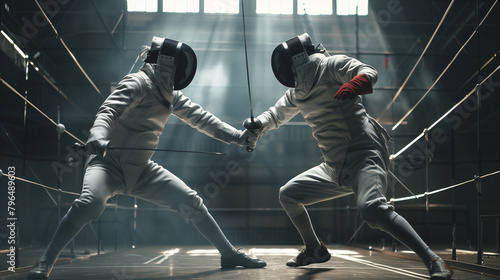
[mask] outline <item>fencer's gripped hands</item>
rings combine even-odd
[[[236,144],[243,147],[249,147],[253,149],[256,147],[256,144],[258,140],[258,135],[255,131],[246,129],[244,131],[238,130],[238,134],[237,139],[235,143]]]
[[[350,81],[341,86],[341,87],[333,97],[341,100],[352,99],[359,95],[369,94],[373,92],[372,83],[367,79],[365,75],[359,74]]]
[[[99,156],[104,157],[109,143],[108,136],[109,132],[107,128],[101,126],[97,126],[92,128],[91,127],[90,134],[88,140],[86,144],[85,151],[90,154],[98,155]]]
[[[250,144],[246,147],[247,152],[251,152],[255,149],[257,140],[261,135],[262,123],[259,119],[255,118],[252,116],[252,117],[247,119],[243,122],[243,126],[248,130],[253,131],[251,132],[255,133],[256,139]]]

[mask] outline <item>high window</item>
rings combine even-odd
[[[157,0],[127,0],[127,11],[132,12],[156,12],[158,11],[158,7]]]
[[[357,15],[355,14],[362,16],[368,15],[368,0],[336,0],[336,11],[337,15]]]

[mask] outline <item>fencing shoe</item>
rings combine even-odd
[[[266,266],[267,264],[263,261],[259,259],[253,259],[249,257],[243,252],[238,252],[236,255],[232,256],[224,257],[226,256],[221,256],[221,267],[224,268],[233,268],[238,266],[242,266],[246,268],[261,268]]]
[[[53,265],[49,264],[50,263],[44,261],[40,261],[28,272],[27,277],[29,279],[47,279],[53,267]]]
[[[440,258],[437,259],[432,259],[429,264],[429,268],[428,268],[431,280],[450,280],[453,274],[453,270]]]
[[[326,262],[330,260],[331,256],[328,250],[322,241],[319,247],[318,245],[314,250],[309,250],[303,247],[299,250],[300,252],[296,257],[289,260],[285,265],[295,267],[300,266],[305,266],[314,263],[321,263]]]

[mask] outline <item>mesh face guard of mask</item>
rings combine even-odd
[[[172,69],[174,74],[174,90],[180,90],[188,86],[194,77],[197,66],[197,61],[196,56],[192,48],[186,44],[171,39],[158,37],[154,36],[152,42],[152,43],[145,62],[154,63]]]
[[[272,54],[271,61],[273,72],[279,82],[288,87],[297,87],[297,77],[295,69],[300,66],[308,62],[309,62],[309,54],[313,52],[314,46],[311,41],[310,37],[306,32],[304,34],[294,37],[279,45],[275,48]]]

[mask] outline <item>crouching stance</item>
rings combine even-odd
[[[374,68],[355,59],[342,55],[329,56],[325,51],[314,47],[308,34],[304,33],[277,46],[272,55],[272,68],[276,77],[281,83],[289,88],[276,104],[256,118],[263,126],[257,131],[260,137],[270,130],[279,128],[300,112],[311,128],[313,136],[317,141],[325,162],[298,175],[280,188],[279,197],[281,204],[303,239],[304,247],[297,256],[285,263],[289,266],[301,266],[329,261],[330,254],[324,244],[319,241],[315,233],[305,206],[355,193],[361,216],[370,226],[389,233],[416,253],[428,268],[431,279],[450,279],[453,273],[445,264],[443,260],[428,247],[404,218],[396,213],[391,205],[387,203],[385,195],[387,188],[387,169],[389,157],[386,141],[389,137],[386,131],[373,119],[367,115],[360,96],[371,93],[378,76],[377,72]]]
[[[204,134],[228,144],[232,143],[242,146],[252,146],[256,139],[256,134],[247,130],[243,131],[235,129],[193,102],[180,91],[190,83],[194,76],[196,68],[196,57],[194,52],[188,45],[169,39],[154,37],[151,46],[143,50],[144,64],[139,72],[125,76],[116,89],[105,101],[99,109],[85,149],[91,154],[87,163],[81,196],[73,202],[71,207],[61,221],[48,247],[36,266],[27,274],[30,279],[44,279],[48,277],[59,254],[84,226],[99,217],[103,211],[107,200],[117,194],[134,196],[178,212],[186,219],[190,220],[200,233],[218,249],[221,254],[221,265],[224,269],[239,266],[250,268],[261,268],[267,264],[259,259],[251,259],[245,253],[237,251],[227,239],[195,191],[186,185],[183,181],[161,166],[151,160],[154,151],[126,149],[107,149],[109,144],[116,147],[156,149],[168,118],[172,114]]]

